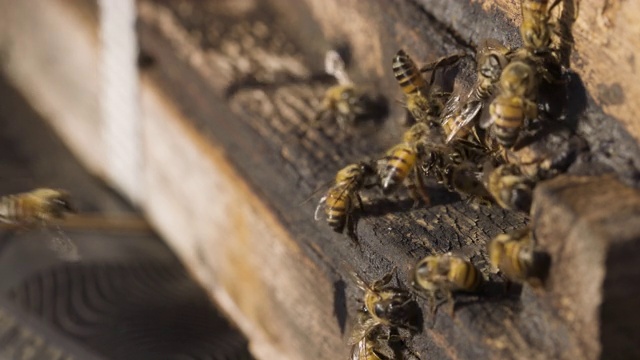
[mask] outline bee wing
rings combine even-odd
[[[301,206],[305,204],[315,197],[319,192],[329,189],[330,186],[333,182],[333,180],[324,183],[319,186],[310,193],[308,197],[298,204],[298,206]]]
[[[483,116],[480,117],[479,124],[482,129],[487,129],[495,122],[495,118],[489,113],[490,114],[484,114],[483,112]],[[492,102],[490,103],[489,104],[490,107]],[[496,98],[491,98],[494,99]],[[484,116],[487,115],[489,116]]]
[[[71,262],[75,262],[80,261],[81,257],[77,247],[71,238],[61,229],[59,225],[55,225],[55,231],[53,231],[48,227],[43,227],[43,231],[44,230],[50,234],[47,234],[49,248],[57,254],[60,259]]]
[[[455,138],[455,135],[463,128],[470,124],[478,115],[483,106],[482,101],[478,100],[473,100],[464,103],[456,114],[454,114],[454,117],[447,119],[450,121],[454,121],[455,126],[447,137],[445,142],[448,143]]]

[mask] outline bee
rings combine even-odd
[[[529,228],[524,228],[509,233],[501,234],[492,239],[488,246],[488,250],[490,261],[494,270],[500,271],[511,281],[522,283],[526,282],[535,287],[542,286],[548,272],[549,264],[549,259],[548,254],[536,250],[534,242],[531,237],[531,232]]]
[[[490,115],[487,122],[481,123],[481,127],[486,128],[493,125],[492,129],[497,142],[504,148],[509,148],[513,147],[517,140],[521,129],[526,119],[532,120],[537,118],[537,105],[535,101],[537,86],[536,73],[533,67],[524,61],[518,60],[514,60],[507,65],[502,72],[499,82],[499,88],[500,92],[491,104],[489,109]]]
[[[357,286],[364,291],[363,302],[364,303],[363,310],[366,317],[361,322],[362,326],[353,333],[355,334],[366,334],[370,330],[377,326],[399,327],[413,331],[418,331],[419,310],[417,304],[408,291],[401,289],[389,286],[392,276],[396,269],[370,284],[368,284],[361,278],[357,274],[353,274]]]
[[[349,344],[352,345],[350,360],[389,360],[394,358],[394,352],[390,347],[388,341],[390,337],[384,335],[382,326],[366,313],[361,311],[358,317],[358,323],[349,340]]]
[[[28,228],[33,228],[39,226],[45,228],[64,218],[68,215],[76,212],[72,205],[70,195],[64,190],[45,188],[39,188],[28,192],[8,195],[0,197],[0,222],[13,226]],[[74,261],[79,259],[77,248],[73,242],[58,228],[58,234],[50,238],[50,244],[52,249],[64,259]]]
[[[377,109],[382,110],[373,98],[362,88],[353,83],[346,72],[344,61],[336,51],[332,50],[327,52],[325,59],[325,71],[330,75],[336,78],[339,83],[327,89],[321,102],[314,121],[315,123],[319,123],[326,118],[334,118],[341,129],[345,129],[349,126],[353,125],[357,119],[369,116],[374,116]]]
[[[423,181],[415,166],[419,159],[426,154],[427,149],[442,146],[442,134],[439,127],[432,123],[428,124],[426,123],[418,122],[406,131],[403,136],[403,142],[396,145],[387,151],[386,155],[379,163],[379,173],[382,189],[385,194],[388,194],[395,190],[398,186],[406,181],[411,194],[414,199],[421,199],[429,204],[429,197],[424,190]]]
[[[500,77],[503,68],[508,64],[509,60],[507,56],[510,50],[496,40],[492,39],[486,39],[481,44],[476,56],[476,65],[477,80],[471,89],[468,89],[464,95],[455,94],[450,97],[445,106],[441,122],[446,136],[446,144],[455,139],[464,139],[473,131],[474,139],[479,143],[483,143],[476,131],[474,120],[478,117],[484,105],[484,102],[492,95],[494,88]]]
[[[482,164],[487,156],[483,148],[473,143],[460,140],[456,141],[444,147],[436,148],[432,148],[423,158],[421,169],[425,175],[436,179],[439,183],[443,185],[450,191],[454,191],[460,194],[474,198],[486,199],[491,197],[483,183],[483,173],[477,164]]]
[[[456,54],[438,59],[437,61],[430,63],[419,69],[415,63],[404,50],[399,50],[393,59],[392,68],[396,79],[406,97],[406,107],[409,112],[418,123],[425,123],[437,121],[438,117],[444,106],[444,101],[449,95],[449,93],[433,91],[432,86],[435,79],[435,69],[442,67],[452,65],[465,55],[461,54]],[[433,71],[429,83],[426,82],[421,72]]]
[[[551,12],[562,1],[556,0],[548,7],[549,0],[522,0],[521,5],[522,19],[522,23],[520,27],[520,32],[522,39],[524,48],[534,54],[539,54],[549,52],[552,41],[551,36],[553,32],[552,25],[549,20]]]
[[[27,227],[31,227],[41,224],[45,225],[59,219],[63,219],[66,215],[76,212],[71,204],[70,196],[67,191],[47,188],[40,188],[27,192],[2,196],[0,199],[0,222]]]
[[[362,162],[357,164],[351,164],[345,167],[338,172],[335,178],[334,184],[320,200],[316,208],[314,218],[320,220],[320,211],[323,207],[328,225],[337,232],[342,233],[346,225],[351,233],[353,229],[351,222],[351,214],[354,206],[354,202],[357,201],[361,209],[363,208],[362,201],[358,191],[368,186],[367,180],[376,174],[373,167],[367,163]]]
[[[440,255],[428,256],[419,261],[415,267],[414,272],[414,285],[417,289],[427,292],[430,304],[431,312],[434,313],[437,307],[436,300],[441,293],[446,293],[447,300],[451,305],[450,313],[453,314],[455,306],[453,299],[453,292],[478,292],[484,281],[482,273],[470,262],[462,258],[451,253]]]
[[[532,194],[535,183],[527,177],[522,174],[519,167],[514,164],[503,164],[494,169],[492,165],[485,165],[485,176],[486,186],[495,201],[504,209],[513,209],[528,212],[531,206]]]

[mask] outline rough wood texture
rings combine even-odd
[[[602,353],[604,358],[628,359],[640,357],[640,350],[637,345],[637,337],[640,332],[640,323],[636,312],[640,277],[637,266],[637,261],[640,251],[640,224],[637,220],[640,213],[640,192],[622,184],[612,177],[562,177],[546,182],[537,188],[532,213],[533,225],[541,246],[554,255],[546,293],[542,296],[557,309],[557,315],[564,320],[577,336],[577,348],[571,349],[577,359]]]
[[[367,123],[345,132],[329,122],[316,129],[309,124],[327,83],[319,77],[323,55],[328,48],[345,43],[350,46],[353,66],[349,70],[353,77],[392,99],[401,97],[390,71],[390,59],[398,48],[407,48],[421,63],[450,52],[472,49],[471,37],[450,31],[433,16],[411,1],[378,3],[351,1],[274,1],[276,11],[266,3],[250,1],[214,1],[204,4],[178,0],[169,2],[140,1],[140,38],[144,56],[154,59],[154,66],[147,70],[143,91],[151,100],[146,106],[147,142],[158,141],[164,149],[149,147],[148,156],[154,158],[157,196],[146,205],[152,218],[169,239],[183,239],[174,246],[213,295],[251,337],[256,355],[263,358],[346,358],[346,339],[359,295],[347,274],[354,269],[373,280],[397,265],[401,283],[407,287],[410,268],[421,256],[462,248],[472,252],[473,260],[486,269],[485,243],[492,235],[526,225],[526,216],[491,207],[475,211],[464,202],[434,187],[433,207],[412,210],[406,201],[383,201],[373,192],[366,212],[359,220],[358,233],[362,247],[355,248],[346,237],[331,233],[325,224],[312,222],[315,202],[298,205],[343,166],[366,156],[377,157],[402,133],[403,109],[390,101],[390,117],[381,124]],[[493,284],[483,299],[469,297],[460,302],[455,319],[441,310],[433,320],[426,314],[424,331],[409,342],[413,349],[428,358],[598,358],[598,339],[586,339],[559,311],[561,305],[526,288],[520,298],[504,297],[501,286]],[[584,91],[579,76],[573,76],[569,86],[569,116],[592,150],[579,158],[571,173],[615,172],[628,183],[637,182],[637,145],[612,119],[605,116]],[[514,40],[515,29],[506,22],[479,22],[477,32]],[[458,7],[448,19],[465,19],[471,15],[500,19],[499,14],[486,14],[476,5]],[[572,278],[557,278],[557,286],[561,287]]]

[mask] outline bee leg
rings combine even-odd
[[[358,194],[355,195],[355,196],[358,202],[358,205],[361,212],[364,213],[365,211],[365,210],[361,196]]]
[[[423,178],[420,174],[418,170],[414,170],[411,176],[406,179],[406,186],[409,192],[410,196],[414,202],[412,207],[415,208],[422,203],[428,206],[430,203],[430,198],[426,190],[426,186],[424,183]]]
[[[357,236],[357,220],[355,219],[353,214],[347,214],[345,222],[345,228],[347,236],[354,242],[356,246],[359,246],[360,244],[359,240]]]
[[[450,310],[449,308],[449,313],[452,318],[455,318],[455,300],[451,291],[448,291],[447,294],[447,300],[446,300],[449,304]]]

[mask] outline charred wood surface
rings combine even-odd
[[[415,2],[305,1],[275,0],[271,3],[248,1],[139,1],[139,33],[147,83],[170,99],[198,133],[223,150],[223,154],[294,239],[301,256],[294,268],[282,268],[265,252],[265,265],[275,271],[308,273],[306,267],[318,268],[323,280],[334,284],[333,294],[308,286],[319,279],[305,278],[306,284],[288,289],[306,314],[279,312],[283,323],[298,330],[299,338],[291,340],[290,357],[347,358],[346,342],[361,295],[348,274],[354,270],[373,281],[397,266],[400,285],[409,288],[411,267],[424,255],[463,250],[487,274],[486,242],[495,235],[528,225],[528,215],[501,210],[497,206],[473,208],[467,202],[433,184],[431,206],[415,208],[404,198],[383,198],[377,191],[365,192],[365,210],[359,214],[357,224],[358,247],[345,236],[333,233],[324,223],[312,220],[318,195],[305,201],[347,164],[367,158],[379,159],[387,148],[397,142],[403,130],[404,109],[393,100],[402,98],[391,72],[391,58],[400,47],[408,50],[421,64],[456,51],[472,52],[479,38],[494,37],[516,46],[518,30],[498,12],[485,12],[479,4],[455,1],[449,10],[431,12]],[[441,309],[433,318],[424,303],[424,331],[407,341],[411,348],[425,358],[493,358],[497,359],[598,358],[600,350],[610,351],[613,339],[596,335],[608,325],[597,313],[597,303],[570,303],[572,318],[562,311],[566,305],[554,295],[571,286],[578,276],[585,282],[590,273],[578,273],[573,276],[554,276],[549,294],[535,292],[525,286],[521,293],[505,292],[501,279],[493,274],[484,294],[458,298],[454,318]],[[570,74],[566,92],[567,126],[588,144],[588,150],[578,156],[569,173],[585,175],[613,174],[632,186],[638,181],[638,148],[632,137],[614,119],[605,115],[586,91],[579,74]],[[349,72],[353,79],[388,98],[389,116],[379,122],[365,121],[343,131],[333,122],[312,125],[323,91],[334,82],[323,73],[322,63],[326,49],[346,47],[351,53]],[[537,234],[554,259],[552,271],[572,272],[550,239],[558,239],[554,229],[566,227],[564,234],[581,225],[581,221],[564,222],[543,216],[549,207],[566,216],[578,210],[562,206],[567,199],[540,190],[535,213],[553,223]],[[603,277],[615,266],[603,285],[592,286],[606,304],[615,304],[620,289],[615,276],[628,280],[622,268],[613,261],[613,252],[596,265]],[[584,325],[597,328],[586,333],[577,323],[588,306],[595,323]],[[304,316],[320,312],[332,325],[305,323]],[[575,191],[585,201],[595,195],[595,187]],[[459,29],[449,25],[446,19],[458,19]],[[317,304],[331,302],[332,313]],[[467,18],[488,20],[463,24]],[[606,247],[603,251],[618,251],[623,247]],[[587,295],[579,291],[572,295],[579,299]],[[630,216],[619,221],[634,221]]]

